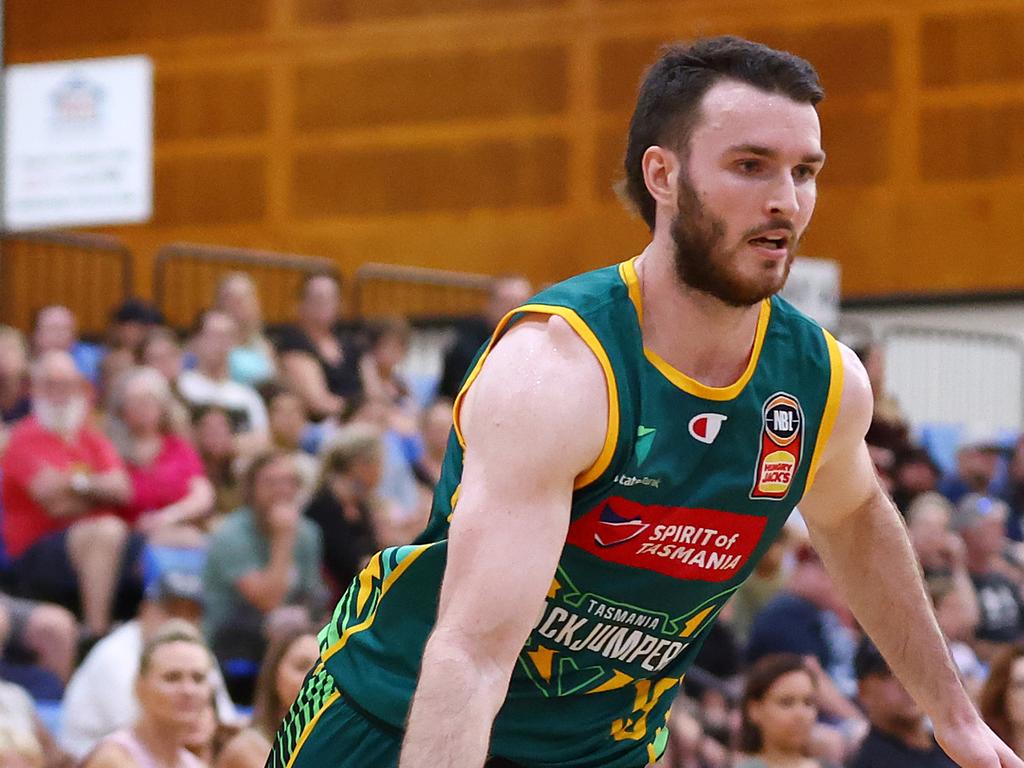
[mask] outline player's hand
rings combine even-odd
[[[1024,762],[1005,744],[994,733],[980,718],[975,718],[971,723],[944,727],[936,727],[935,734],[936,739],[945,752],[962,768],[1024,768]]]

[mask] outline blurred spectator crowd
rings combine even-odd
[[[444,352],[443,370],[430,387],[413,386],[406,375],[412,328],[402,317],[342,324],[342,294],[336,276],[313,273],[302,284],[291,325],[265,328],[256,286],[244,272],[225,277],[187,334],[166,326],[155,307],[129,299],[113,313],[102,341],[79,339],[74,313],[61,305],[41,308],[29,333],[0,327],[0,766],[137,765],[262,767],[278,723],[318,655],[316,632],[366,558],[382,547],[410,542],[424,526],[450,434],[452,399],[470,362],[501,316],[532,293],[522,277],[496,279],[485,314],[459,322]],[[660,765],[675,768],[773,768],[777,766],[946,766],[923,716],[857,626],[812,548],[797,514],[713,627],[672,711],[669,748]],[[1024,440],[1011,450],[982,439],[961,445],[955,470],[945,474],[913,440],[897,403],[886,395],[881,349],[859,350],[876,390],[876,417],[868,438],[877,472],[903,514],[939,621],[966,684],[992,728],[1024,755]]]

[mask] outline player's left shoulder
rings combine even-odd
[[[842,387],[836,420],[829,443],[829,448],[854,447],[864,440],[872,419],[874,402],[871,385],[866,370],[855,352],[843,343],[835,341],[839,356],[838,363],[842,369],[841,385]]]

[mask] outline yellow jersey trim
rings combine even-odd
[[[708,386],[685,374],[672,366],[656,353],[645,346],[643,350],[646,358],[667,380],[680,389],[694,396],[713,401],[726,401],[734,399],[740,394],[755,372],[763,345],[771,314],[771,303],[769,299],[764,299],[761,304],[752,352],[746,368],[739,378],[731,385],[720,387]],[[637,314],[638,320],[642,328],[643,318],[643,309],[641,292],[634,258],[620,264],[619,270]]]
[[[369,628],[372,624],[376,616],[376,611],[384,597],[394,584],[419,556],[437,542],[416,546],[413,551],[408,554],[383,581],[375,609],[368,617],[361,622],[345,629],[334,644],[321,654],[321,658],[324,663],[344,647],[350,637]],[[363,591],[370,588],[373,577],[379,575],[380,571],[382,553],[378,552],[361,572],[357,578],[360,584],[360,590],[357,598],[363,605],[368,597]]]
[[[322,706],[313,718],[306,724],[294,749],[291,754],[285,768],[291,768],[305,743],[319,719],[327,710],[332,705],[337,701],[340,696],[340,692],[336,690],[327,698]]]
[[[821,423],[815,444],[805,489],[805,493],[812,487],[824,449],[830,437],[839,411],[844,383],[844,369],[841,352],[837,341],[827,330],[821,329],[827,345],[830,364],[830,374],[828,395]]]
[[[507,314],[498,325],[486,349],[480,357],[456,398],[453,408],[453,424],[458,441],[465,451],[466,445],[460,424],[460,411],[465,394],[476,379],[488,355],[513,317],[525,313],[556,315],[564,319],[591,350],[601,366],[605,376],[609,410],[604,444],[601,452],[593,464],[576,478],[573,488],[578,490],[599,478],[611,464],[618,440],[620,416],[617,383],[609,357],[597,337],[586,323],[574,310],[557,305],[539,304],[526,304]]]

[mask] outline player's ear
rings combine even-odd
[[[642,169],[646,188],[658,207],[665,206],[675,209],[676,204],[678,177],[681,170],[681,160],[677,153],[665,147],[655,145],[649,147],[645,152],[642,159]]]

